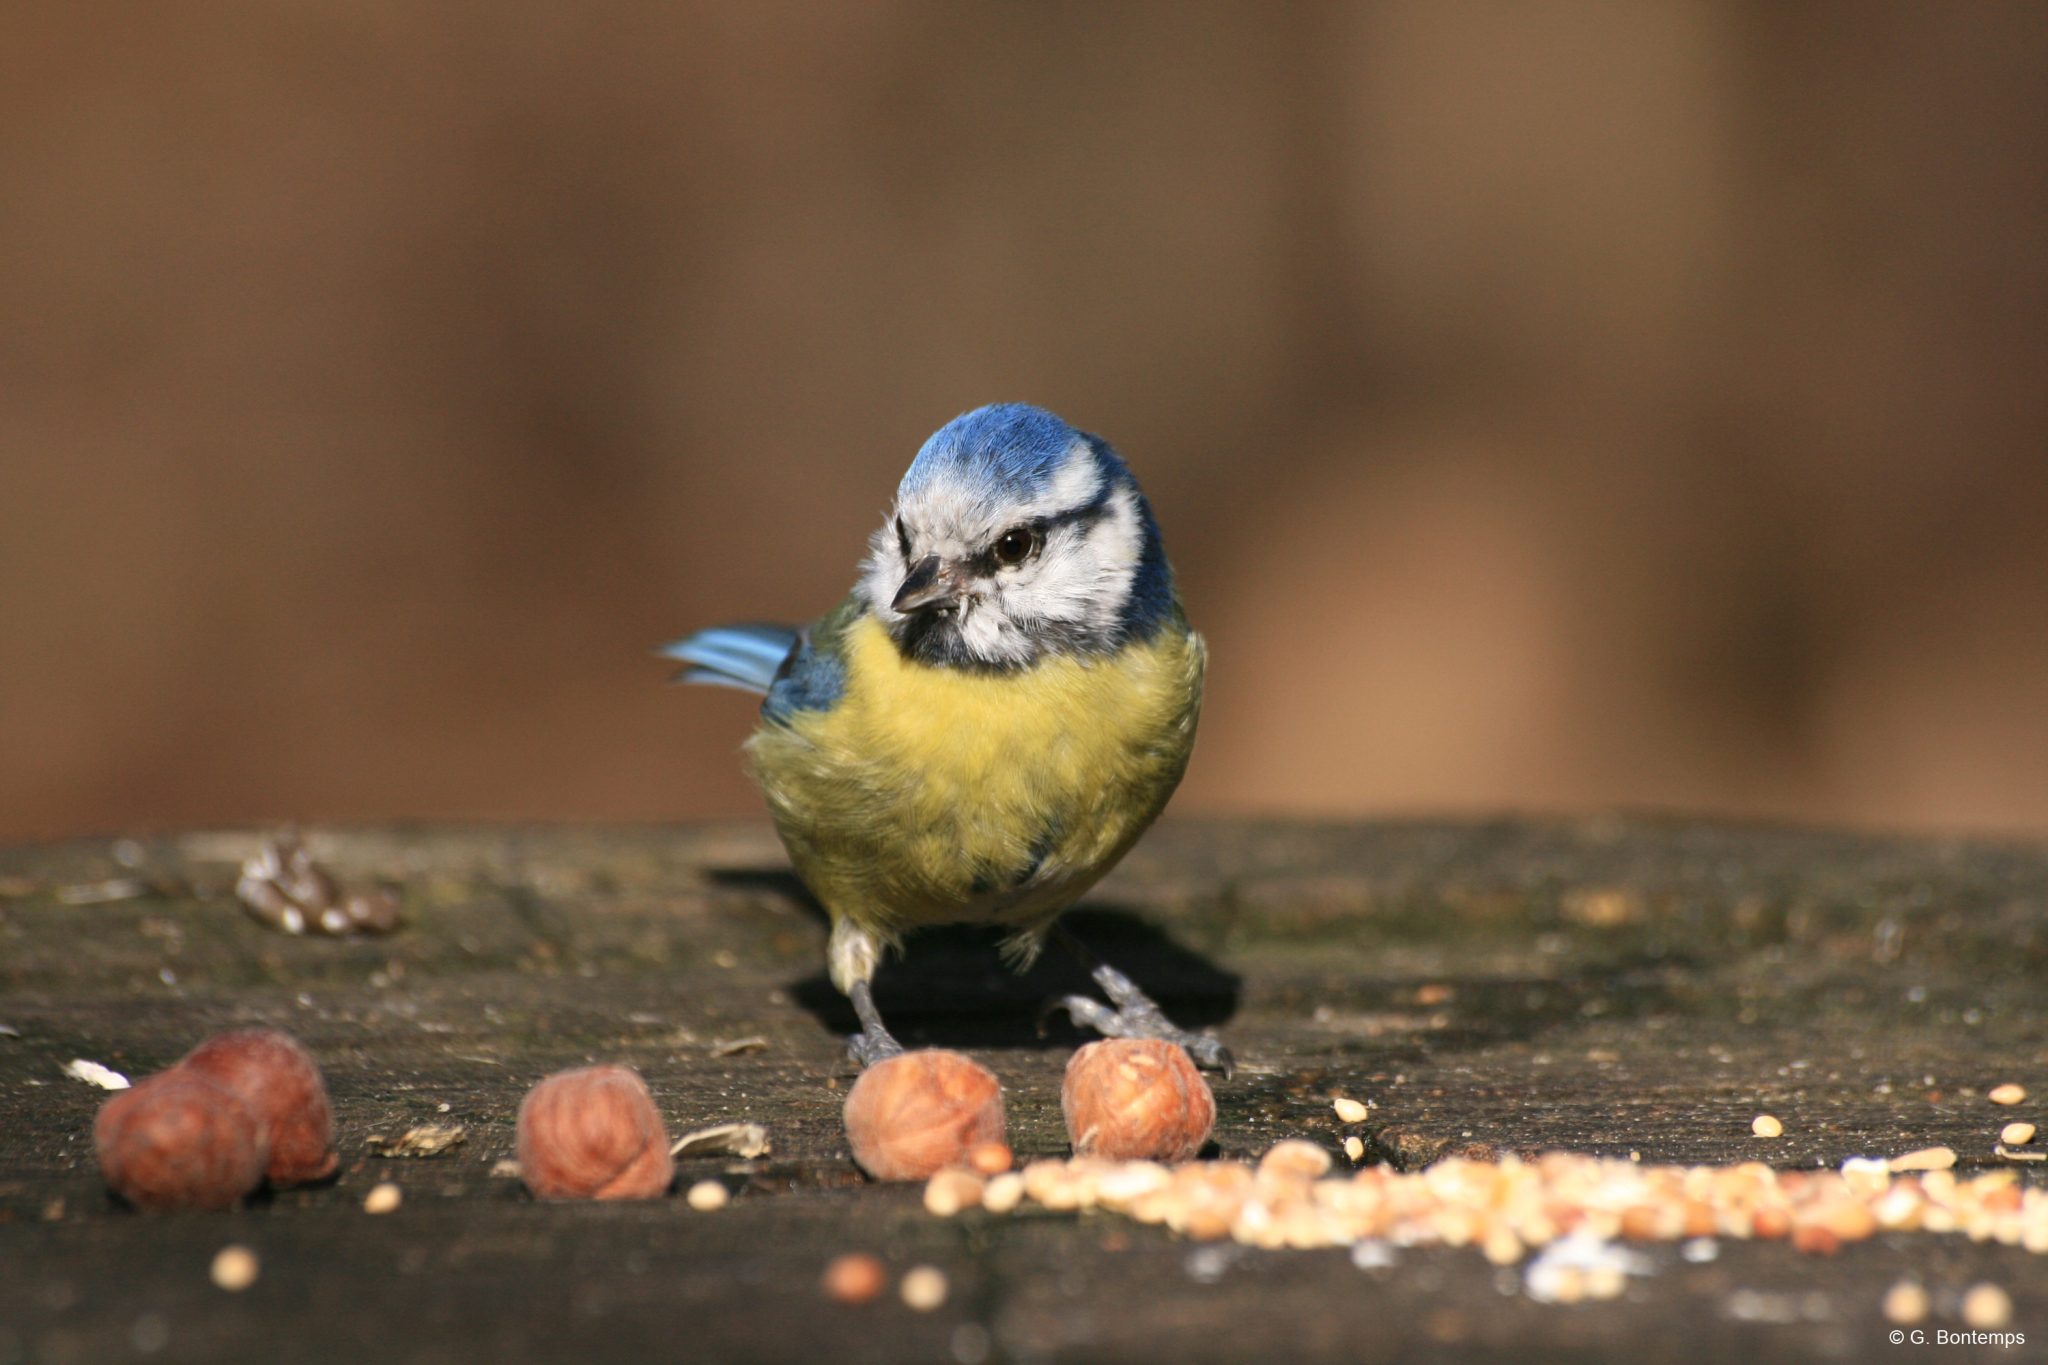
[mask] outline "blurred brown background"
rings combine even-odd
[[[814,615],[839,598],[908,458],[932,427],[982,401],[1029,398],[1115,440],[1149,487],[1214,664],[1203,739],[1178,809],[1344,814],[1659,806],[1806,820],[2048,832],[2048,33],[2039,6],[1667,4],[1309,6],[330,2],[12,7],[0,34],[0,838],[290,816],[673,817],[758,810],[735,761],[752,709],[738,693],[669,690],[649,647],[701,623]]]

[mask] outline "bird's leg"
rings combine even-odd
[[[1156,1003],[1127,976],[1098,957],[1061,925],[1052,931],[1068,949],[1078,957],[1115,1008],[1082,995],[1070,995],[1051,1003],[1046,1012],[1065,1008],[1075,1024],[1093,1029],[1107,1037],[1156,1039],[1182,1045],[1199,1066],[1219,1072],[1228,1080],[1234,1065],[1230,1051],[1213,1035],[1185,1030],[1172,1023]]]
[[[848,1040],[849,1057],[864,1068],[905,1051],[886,1028],[873,1001],[870,982],[881,962],[882,946],[875,936],[858,926],[850,919],[835,915],[827,949],[829,973],[835,985],[849,997],[863,1030]]]
[[[874,1004],[869,982],[864,979],[853,983],[849,996],[864,1030],[848,1040],[848,1052],[851,1059],[864,1069],[903,1052],[903,1047],[887,1030]]]

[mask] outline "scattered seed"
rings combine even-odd
[[[1015,1172],[1006,1172],[990,1178],[982,1193],[982,1207],[990,1212],[1002,1214],[1012,1211],[1021,1203],[1025,1193],[1025,1182],[1023,1176]]]
[[[403,1201],[403,1192],[397,1184],[388,1181],[379,1183],[367,1193],[362,1206],[366,1213],[374,1215],[388,1214],[398,1209]]]
[[[915,1311],[928,1312],[935,1310],[944,1304],[949,1292],[949,1284],[945,1273],[933,1266],[919,1265],[907,1271],[902,1280],[899,1292],[904,1303]]]
[[[715,1180],[704,1180],[691,1185],[685,1196],[688,1207],[698,1211],[714,1211],[726,1207],[730,1201],[730,1193],[724,1184]]]
[[[926,1185],[923,1201],[928,1212],[941,1217],[951,1217],[964,1209],[980,1207],[983,1201],[984,1178],[975,1171],[958,1167],[948,1167],[934,1173]]]
[[[1784,1130],[1782,1122],[1776,1117],[1767,1113],[1756,1115],[1752,1122],[1751,1127],[1752,1134],[1761,1138],[1776,1138],[1782,1136]]]
[[[2013,1305],[2007,1292],[1999,1286],[1988,1283],[1980,1283],[1971,1287],[1963,1296],[1960,1315],[1967,1326],[1980,1330],[1993,1330],[2005,1327],[2011,1320]]]
[[[1340,1097],[1333,1100],[1332,1106],[1339,1120],[1348,1124],[1362,1123],[1369,1115],[1368,1105],[1347,1097]]]
[[[255,1252],[246,1246],[232,1244],[221,1249],[213,1259],[210,1269],[212,1283],[226,1292],[240,1292],[250,1287],[260,1275],[260,1262]]]
[[[1892,1284],[1882,1299],[1882,1312],[1887,1321],[1897,1325],[1911,1325],[1924,1321],[1931,1309],[1931,1299],[1926,1289],[1916,1281],[1902,1280]]]
[[[876,1298],[887,1285],[886,1269],[875,1256],[862,1252],[841,1254],[828,1263],[822,1278],[823,1289],[828,1297],[842,1304],[864,1304]]]
[[[1382,1165],[1331,1170],[1327,1152],[1307,1142],[1277,1143],[1255,1167],[1230,1159],[1173,1165],[1088,1158],[1036,1160],[985,1182],[980,1202],[991,1214],[1009,1213],[1027,1199],[1056,1212],[1102,1208],[1203,1243],[1228,1239],[1253,1247],[1472,1246],[1500,1266],[1563,1242],[1625,1251],[1630,1242],[1664,1241],[1713,1248],[1717,1238],[1781,1240],[1808,1254],[1827,1254],[1885,1232],[1954,1233],[2048,1255],[2048,1199],[2036,1199],[2009,1168],[1959,1178],[1952,1148],[1932,1148],[1897,1159],[1851,1158],[1837,1170],[1778,1171],[1759,1160],[1724,1166],[1668,1166],[1554,1151],[1537,1157],[1451,1157],[1407,1174]],[[1619,1280],[1576,1252],[1544,1263],[1545,1291],[1561,1301],[1619,1292]],[[959,1169],[951,1179],[972,1183],[976,1175]]]
[[[2024,1087],[2015,1083],[2003,1083],[1992,1088],[1987,1095],[1990,1102],[2003,1106],[2017,1105],[2025,1100],[2028,1093]]]
[[[1321,1147],[1309,1142],[1298,1140],[1283,1140],[1267,1151],[1259,1163],[1260,1173],[1279,1177],[1314,1180],[1328,1173],[1333,1164],[1330,1154]]]
[[[2007,1124],[2001,1129],[1999,1139],[2001,1143],[2012,1146],[2023,1146],[2033,1142],[2037,1131],[2035,1123],[2016,1121]]]
[[[1354,1135],[1345,1137],[1343,1144],[1343,1149],[1347,1158],[1355,1164],[1363,1159],[1365,1152],[1364,1142],[1358,1137]]]

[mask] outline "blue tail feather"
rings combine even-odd
[[[689,665],[678,677],[678,681],[727,686],[765,695],[782,665],[799,640],[799,633],[790,627],[755,623],[743,623],[708,628],[660,648],[658,654]]]

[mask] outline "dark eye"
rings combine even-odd
[[[896,528],[899,545],[903,557],[906,561],[911,557],[912,547],[911,540],[907,527],[900,516],[896,520]]]
[[[1033,528],[1021,526],[1007,531],[994,542],[992,552],[998,565],[1015,566],[1027,559],[1037,547],[1037,534]]]

